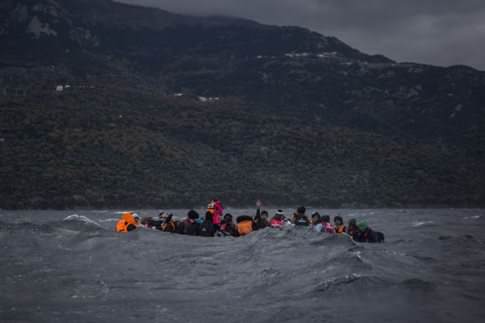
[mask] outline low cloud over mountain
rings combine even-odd
[[[235,0],[209,0],[205,1],[193,0],[120,0],[130,3],[157,7],[182,13],[195,14],[216,14],[240,16],[257,20],[264,23],[288,25],[298,25],[308,27],[324,34],[336,36],[353,46],[370,53],[380,53],[400,61],[414,61],[422,63],[441,65],[465,64],[484,70],[485,64],[482,53],[485,49],[485,13],[485,2],[478,0],[455,1],[451,0],[412,0],[408,1],[390,0],[250,0],[243,1]]]

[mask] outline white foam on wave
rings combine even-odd
[[[412,226],[415,227],[419,227],[427,225],[434,224],[434,221],[416,221],[412,223]]]
[[[95,221],[85,216],[80,215],[76,214],[73,214],[68,216],[62,221],[77,221],[82,222],[86,224],[92,224],[101,227],[101,225]]]
[[[466,220],[467,220],[474,219],[472,220],[480,219],[481,217],[481,215],[476,215],[472,216],[468,216],[463,218]]]

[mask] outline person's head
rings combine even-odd
[[[264,219],[268,219],[269,215],[267,211],[263,210],[260,215],[261,215],[261,218]]]
[[[199,214],[194,210],[190,210],[187,215],[188,218],[194,220],[198,219],[199,218]]]
[[[140,222],[140,217],[137,213],[133,213],[133,215],[134,219],[137,224]]]
[[[229,224],[233,222],[233,216],[231,214],[227,213],[228,214],[225,214],[223,218],[223,222]]]
[[[301,206],[297,208],[297,214],[301,216],[305,214],[306,210],[307,209],[303,206]]]
[[[171,214],[163,213],[159,218],[163,223],[167,223],[171,221],[173,216],[173,214]]]
[[[205,221],[210,222],[212,222],[213,214],[211,212],[207,211],[205,217]]]
[[[341,216],[335,216],[334,219],[334,224],[337,226],[343,225],[343,220]]]
[[[312,223],[313,225],[317,224],[321,222],[321,217],[319,213],[318,212],[314,212],[311,217]]]
[[[325,223],[329,223],[330,221],[330,216],[328,215],[324,215],[321,217],[321,221]]]
[[[163,221],[165,221],[168,215],[168,214],[162,211],[162,212],[159,213],[159,219]]]
[[[277,212],[275,214],[275,218],[279,219],[283,219],[284,218],[284,214],[283,210],[277,210]]]
[[[215,202],[216,201],[212,200],[208,203],[207,211],[213,213],[215,212]]]

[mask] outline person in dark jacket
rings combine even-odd
[[[357,223],[355,219],[350,219],[348,223],[347,230],[347,234],[348,234],[352,237],[354,241],[359,241],[360,239],[360,231],[357,225]]]
[[[161,225],[161,221],[158,220],[151,217],[143,217],[140,222],[145,228],[156,229]]]
[[[182,234],[191,235],[199,235],[200,225],[197,221],[199,219],[199,215],[196,211],[192,210],[187,213],[187,218],[181,222],[177,229],[178,233]]]
[[[355,219],[351,219],[348,224],[347,233],[352,237],[354,241],[358,242],[373,243],[379,243],[384,242],[384,233],[372,230],[364,220],[358,223]]]
[[[375,243],[379,243],[384,242],[384,235],[382,232],[378,232],[371,229],[365,221],[361,221],[363,222],[358,223],[357,226],[360,232],[359,233],[358,240],[355,240],[359,242]]]
[[[298,208],[295,214],[293,216],[293,224],[295,224],[297,226],[306,226],[310,225],[310,222],[307,216],[305,215],[306,209],[306,208],[302,206]]]
[[[213,215],[209,210],[206,214],[204,222],[200,225],[199,234],[200,236],[209,237],[213,237],[215,234],[216,230],[215,225],[213,222]]]
[[[231,214],[227,213],[228,214],[225,214],[221,223],[220,228],[218,234],[220,236],[237,236],[237,229],[233,221],[233,217]]]
[[[261,212],[260,208],[257,208],[256,215],[254,219],[254,230],[264,229],[265,228],[269,226],[270,226],[269,221],[269,216],[268,212],[264,210],[262,211]]]

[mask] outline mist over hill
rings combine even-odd
[[[380,55],[368,55],[348,46],[340,40],[297,27],[275,27],[239,18],[183,16],[156,9],[131,6],[106,0],[7,0],[0,3],[0,196],[0,208],[130,207],[188,207],[202,204],[215,195],[231,205],[251,205],[257,197],[269,204],[309,204],[334,207],[345,206],[485,206],[485,73],[465,66],[443,67],[398,62]]]

